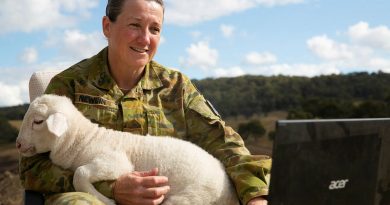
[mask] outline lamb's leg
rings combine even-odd
[[[90,180],[97,177],[93,176],[95,173],[99,173],[98,168],[95,164],[88,164],[77,168],[74,173],[73,184],[77,192],[78,191],[85,192],[93,195],[99,199],[101,201],[107,205],[115,205],[115,201],[110,199],[106,197],[96,190],[94,186],[92,184],[94,180]]]

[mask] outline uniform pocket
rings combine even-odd
[[[136,120],[132,120],[127,122],[126,121],[125,128],[124,126],[123,131],[128,132],[135,134],[143,135],[144,134],[143,131],[142,126],[140,122]]]
[[[148,134],[156,136],[176,136],[175,134],[175,130],[173,126],[172,122],[167,119],[164,112],[160,109],[162,108],[146,105],[144,107],[146,113]]]

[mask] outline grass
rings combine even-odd
[[[11,125],[12,126],[19,130],[21,126],[22,122],[21,120],[10,120],[9,122]]]

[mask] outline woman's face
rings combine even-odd
[[[128,0],[124,2],[122,9],[115,22],[111,22],[108,17],[103,17],[103,32],[108,40],[109,50],[109,56],[113,57],[109,60],[116,60],[115,64],[120,63],[131,68],[142,68],[152,59],[156,52],[160,39],[160,33],[162,28],[163,18],[163,9],[160,4],[153,1],[141,0]]]

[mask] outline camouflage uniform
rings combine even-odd
[[[91,58],[82,61],[54,77],[45,92],[66,96],[73,100],[76,107],[88,118],[104,127],[145,135],[166,136],[171,136],[190,141],[198,145],[219,159],[225,166],[227,172],[235,184],[239,198],[245,205],[252,197],[267,195],[268,191],[267,176],[270,171],[271,161],[268,156],[250,155],[241,138],[231,127],[226,126],[219,116],[211,107],[186,76],[179,72],[168,69],[153,61],[147,64],[143,76],[136,86],[126,94],[122,92],[110,75],[107,65],[107,47]],[[25,188],[47,193],[69,192],[74,191],[72,184],[72,172],[58,167],[51,163],[47,153],[29,158],[22,158],[20,166],[21,179]],[[100,182],[94,184],[100,192],[112,199],[112,182]]]

